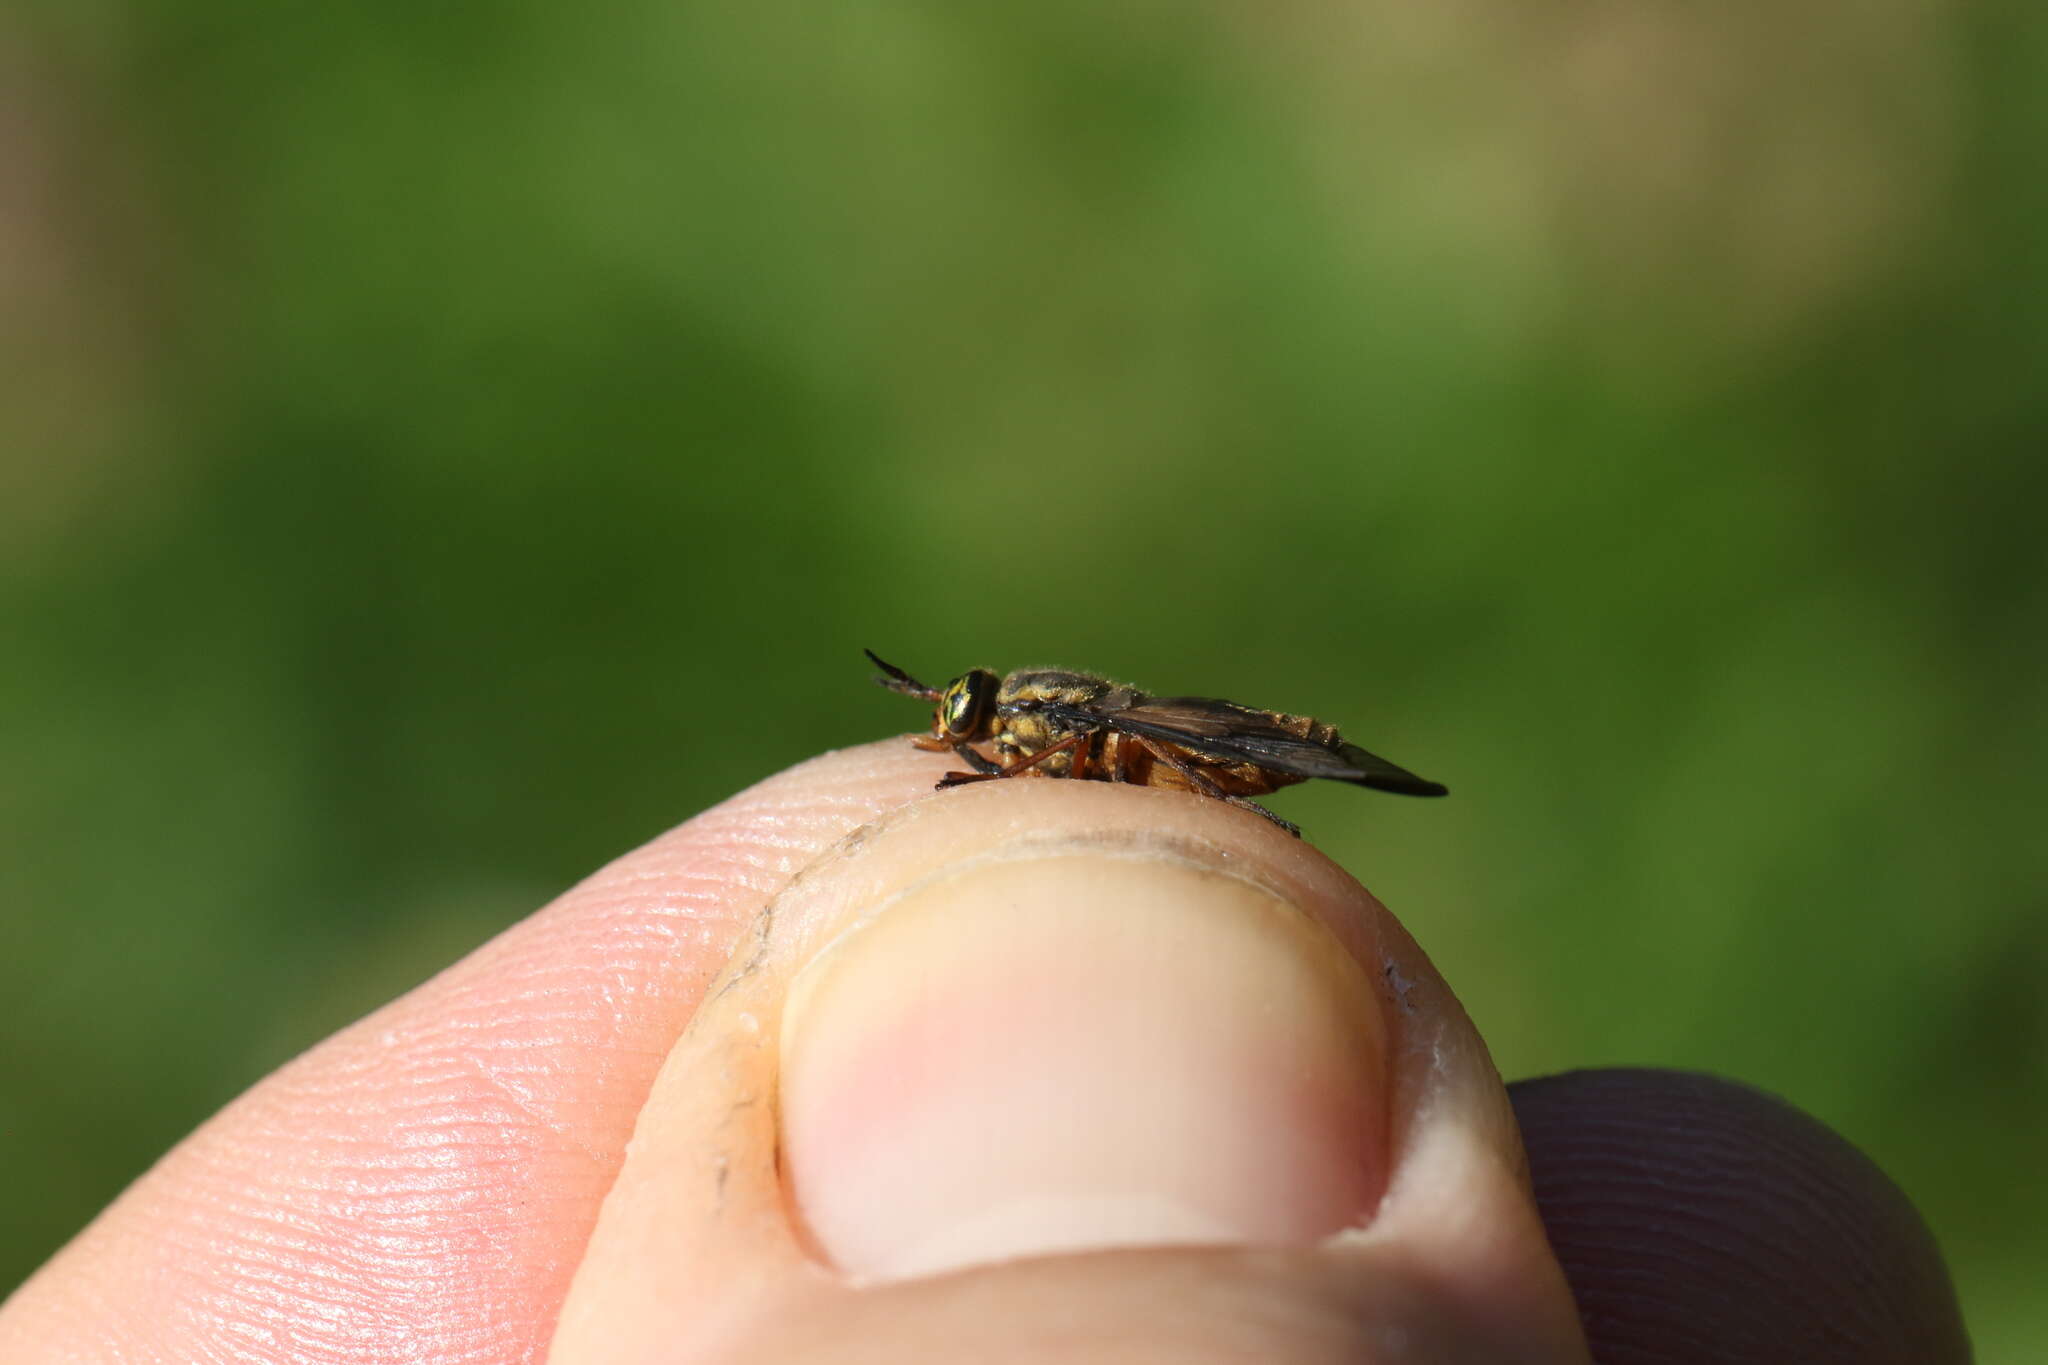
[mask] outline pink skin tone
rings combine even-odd
[[[932,796],[950,761],[897,740],[829,755],[770,779],[617,861],[438,976],[262,1081],[170,1153],[0,1309],[0,1360],[371,1362],[949,1360],[1586,1360],[1576,1312],[1536,1211],[1508,1098],[1458,1003],[1402,928],[1339,868],[1252,814],[1178,793],[1021,779]]]

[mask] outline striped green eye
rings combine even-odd
[[[947,737],[959,741],[971,740],[977,737],[989,712],[997,687],[997,680],[993,674],[983,670],[975,670],[952,681],[942,694],[938,711],[938,720]]]

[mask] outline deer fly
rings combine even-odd
[[[867,650],[866,654],[884,675],[874,680],[889,690],[935,703],[931,734],[912,738],[919,749],[952,752],[974,771],[945,773],[937,788],[1027,774],[1120,782],[1190,791],[1251,809],[1298,837],[1300,829],[1247,799],[1312,778],[1325,778],[1404,795],[1443,796],[1447,789],[1344,741],[1334,726],[1307,717],[1257,709],[1222,700],[1190,697],[1157,698],[1125,685],[1083,673],[1047,669],[1019,670],[1002,677],[978,668],[954,678],[943,688],[929,687]],[[993,760],[972,746],[986,742],[993,747]]]

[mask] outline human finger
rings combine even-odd
[[[759,1359],[1468,1359],[1583,1360],[1571,1301],[1535,1216],[1505,1095],[1469,1019],[1407,934],[1361,887],[1312,848],[1223,803],[1149,790],[1043,781],[990,784],[899,810],[858,835],[778,896],[662,1067],[565,1305],[550,1359],[558,1364]]]
[[[479,1363],[537,1358],[654,1074],[750,919],[813,857],[880,813],[929,793],[944,762],[892,741],[824,756],[772,777],[618,860],[434,978],[266,1078],[176,1147],[0,1307],[0,1361],[264,1359],[356,1364],[407,1359]]]
[[[1905,1196],[1868,1157],[1833,1130],[1774,1096],[1717,1077],[1655,1069],[1606,1069],[1517,1082],[1511,1089],[1548,1235],[1568,1276],[1597,1359],[1691,1365],[1737,1360],[1796,1360],[1817,1365],[1962,1365],[1971,1355],[1952,1283],[1929,1229]]]

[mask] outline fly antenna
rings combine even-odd
[[[874,679],[878,684],[892,691],[930,701],[938,699],[939,691],[916,680],[902,670],[884,661],[871,650],[864,650],[865,655],[887,675]]]

